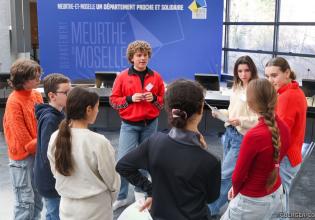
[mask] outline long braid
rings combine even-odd
[[[279,128],[278,129],[277,123],[275,119],[275,108],[277,101],[277,95],[276,91],[271,83],[270,83],[265,79],[255,79],[250,82],[247,88],[247,93],[248,103],[250,107],[257,113],[261,115],[264,119],[265,123],[270,131],[272,138],[272,144],[274,149],[273,154],[274,167],[267,180],[266,185],[267,190],[269,190],[273,187],[277,180],[279,169],[280,152],[281,144]]]
[[[271,189],[276,182],[277,180],[279,164],[280,150],[281,144],[278,126],[277,125],[274,114],[274,110],[273,108],[269,108],[266,110],[268,111],[260,114],[264,117],[266,125],[267,125],[271,133],[272,137],[272,142],[274,149],[273,158],[275,165],[274,169],[273,170],[269,176],[266,184],[267,189]]]

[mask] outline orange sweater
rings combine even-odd
[[[290,146],[287,152],[288,159],[293,167],[294,167],[302,162],[302,158],[301,149],[304,142],[305,131],[306,127],[306,122],[307,104],[305,96],[303,92],[299,87],[298,83],[294,81],[286,85],[285,85],[278,90],[279,97],[278,98],[277,109],[277,113],[280,118],[288,125],[290,132],[291,137],[291,141]]]
[[[9,96],[6,105],[3,121],[3,125],[5,138],[8,146],[8,154],[10,159],[15,160],[22,160],[31,154],[34,154],[36,150],[37,134],[37,124],[34,110],[35,104],[42,103],[44,102],[40,93],[34,90],[29,91],[25,90],[21,90],[19,91],[13,91]]]

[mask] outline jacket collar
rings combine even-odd
[[[132,74],[136,75],[138,74],[134,72],[134,69],[132,65],[128,70],[128,75],[132,75]],[[149,75],[153,75],[153,71],[149,68],[147,66],[146,70]]]
[[[198,134],[198,133],[186,130],[173,127],[168,134],[169,136],[170,137],[178,142],[183,143],[181,144],[191,145],[195,146],[196,145],[201,147],[202,146],[200,142],[200,134]]]
[[[281,94],[287,90],[292,89],[297,89],[299,88],[299,84],[295,81],[293,81],[289,83],[285,85],[284,85],[280,88],[278,89],[277,93],[280,94]]]

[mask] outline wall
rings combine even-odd
[[[11,22],[10,15],[10,0],[0,0],[0,13],[1,17],[0,22],[0,50],[1,48],[0,57],[0,63],[3,63],[0,67],[0,72],[8,72],[10,68],[11,63],[10,44],[10,36],[9,27]]]

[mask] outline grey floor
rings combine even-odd
[[[312,213],[311,215],[315,217],[315,189],[314,185],[315,177],[315,153],[313,152],[304,162],[302,166],[301,170],[295,183],[293,187],[292,192],[290,203],[291,210],[298,212],[305,213]],[[6,150],[6,146],[3,135],[4,134],[0,133],[0,208],[0,220],[7,220],[12,219],[13,207],[14,200],[11,185],[7,164],[8,164],[8,158]],[[209,151],[216,155],[220,158],[222,158],[222,149],[220,141],[216,133],[211,134],[206,134],[205,137],[209,147]],[[119,132],[100,132],[103,134],[110,140],[115,149],[116,147],[117,149],[118,143]],[[114,212],[115,220],[125,208],[121,208]],[[129,189],[129,198],[131,202],[134,198],[133,195],[133,190],[131,186]],[[45,213],[45,209],[43,212],[43,220]],[[303,218],[306,219],[311,219],[309,218]],[[225,210],[221,210],[222,212]]]

